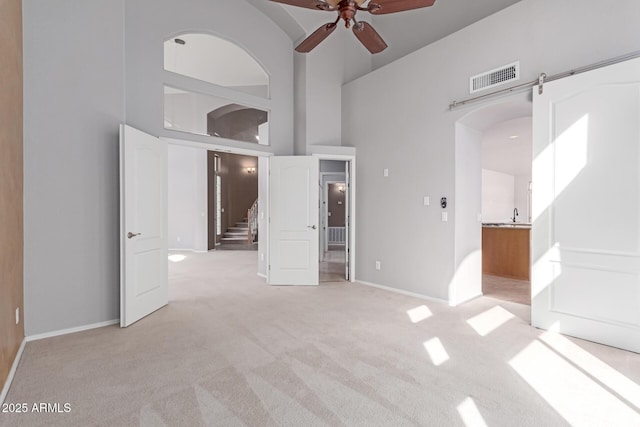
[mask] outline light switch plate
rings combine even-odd
[[[383,171],[383,175],[384,177],[388,177],[389,175],[389,169],[387,168],[386,167]]]
[[[430,197],[428,196],[424,196],[423,201],[424,206],[430,206]]]
[[[448,213],[446,212],[442,212],[441,216],[442,222],[447,222],[448,220]]]

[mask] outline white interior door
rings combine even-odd
[[[121,235],[121,327],[126,327],[168,303],[167,216],[167,143],[157,138],[125,125],[121,125],[120,134],[120,183]]]
[[[293,156],[276,157],[270,158],[270,225],[268,282],[272,285],[317,285],[319,280],[319,162],[317,157]]]
[[[532,326],[551,330],[640,353],[640,58],[545,84],[543,95],[534,89],[534,130],[532,262]]]

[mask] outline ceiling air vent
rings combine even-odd
[[[520,65],[519,61],[473,76],[470,79],[470,93],[473,93],[497,86],[507,82],[519,80],[520,76]]]

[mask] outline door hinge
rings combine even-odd
[[[539,95],[541,95],[543,94],[543,90],[544,82],[545,78],[547,77],[545,73],[540,73],[539,78],[538,76]]]

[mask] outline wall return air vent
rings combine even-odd
[[[474,76],[470,77],[470,93],[474,93],[501,85],[507,82],[519,80],[520,76],[520,63],[518,61]]]

